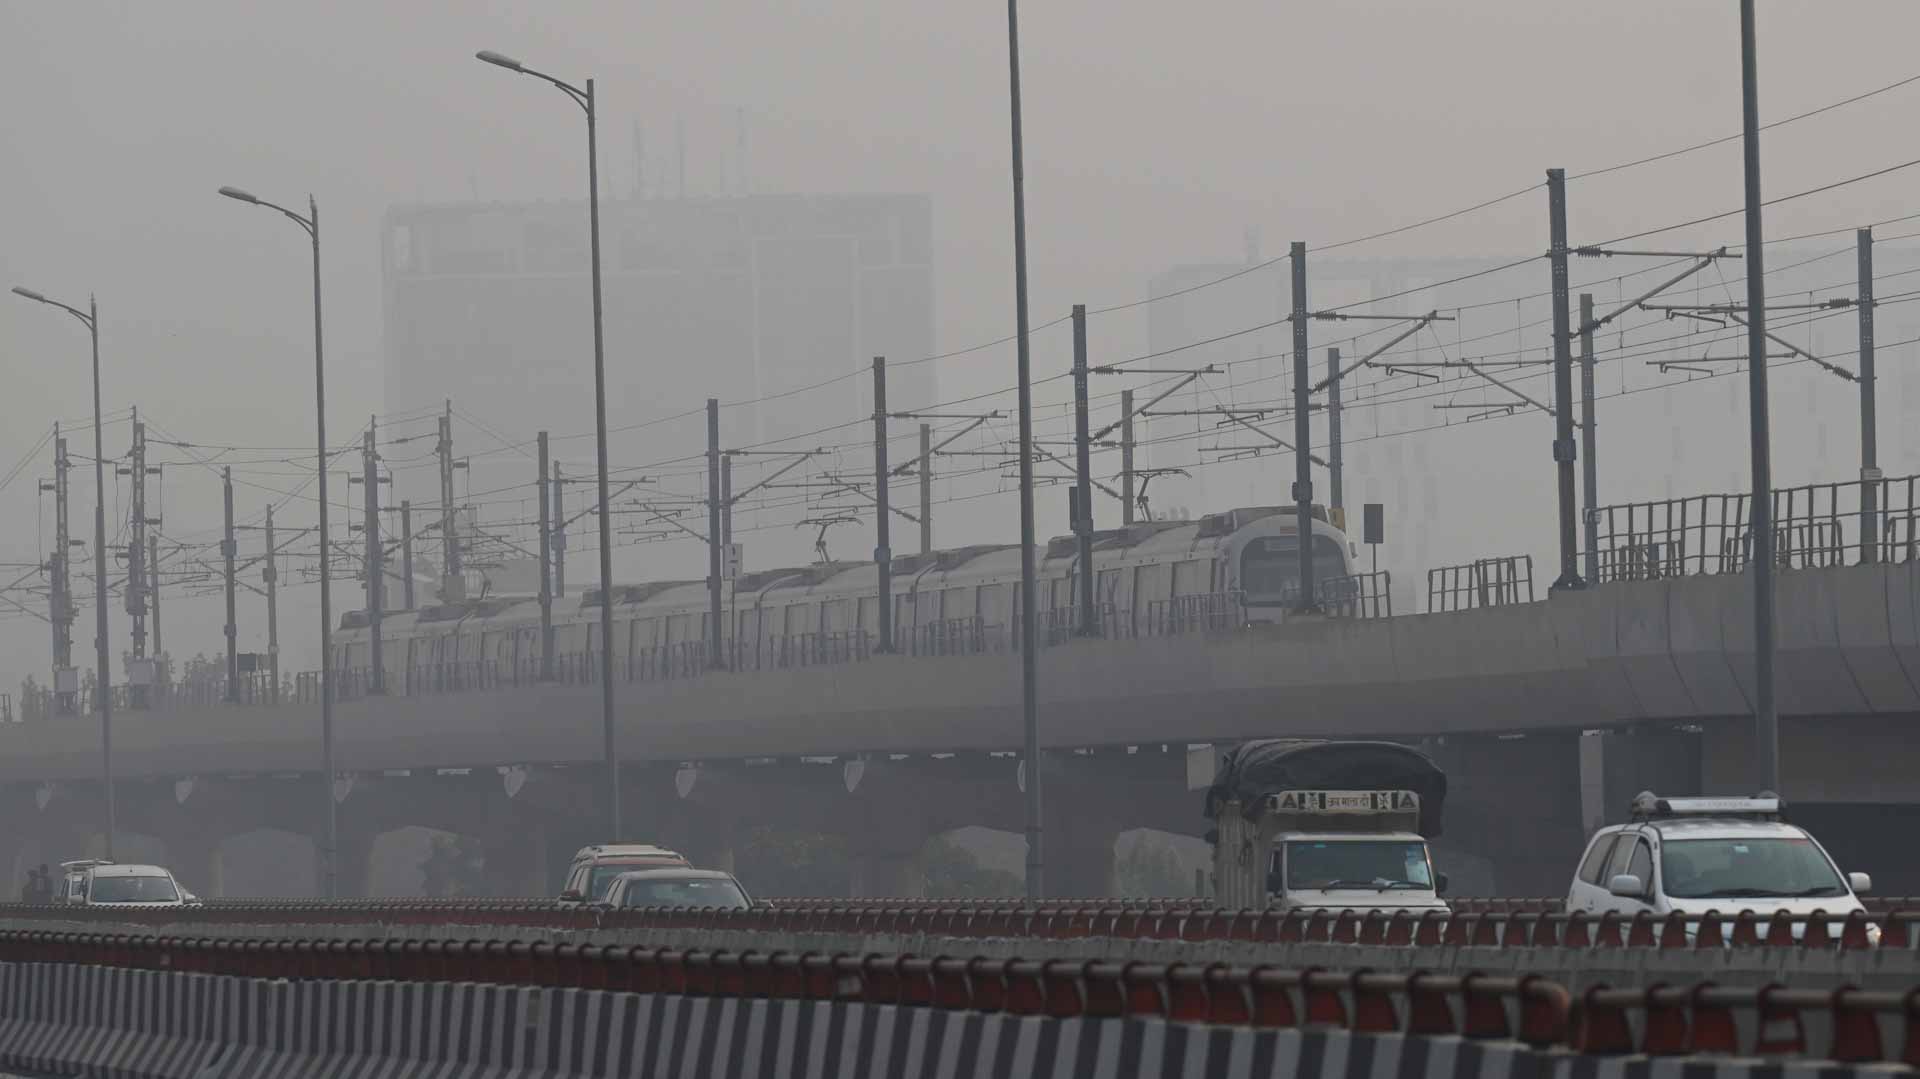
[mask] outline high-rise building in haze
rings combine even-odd
[[[792,436],[855,416],[866,406],[869,382],[853,378],[816,393],[779,396],[865,367],[876,354],[901,362],[889,381],[889,406],[907,410],[933,401],[933,364],[905,365],[933,352],[933,266],[930,197],[913,193],[602,200],[605,341],[609,427],[626,428],[701,406],[706,398],[767,404],[727,409],[725,431],[730,448]],[[558,436],[593,430],[592,336],[586,206],[565,202],[418,205],[394,208],[384,220],[385,402],[390,413],[426,408],[452,397],[457,408],[519,440],[545,428]],[[616,447],[616,466],[704,451],[704,425],[696,422],[628,436]],[[590,460],[590,440],[556,445],[556,454]]]

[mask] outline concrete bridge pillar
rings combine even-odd
[[[204,829],[187,835],[163,837],[168,867],[183,887],[204,899],[225,897],[223,863],[218,850],[220,837]]]
[[[1448,791],[1441,848],[1452,848],[1485,863],[1490,879],[1485,890],[1504,896],[1564,896],[1588,833],[1582,828],[1581,739],[1577,732],[1553,732],[1516,736],[1452,736],[1420,745],[1448,774]]]
[[[923,898],[926,893],[926,880],[919,849],[908,851],[891,849],[860,851],[851,860],[849,895],[854,898]]]
[[[1633,796],[1649,789],[1659,794],[1679,796],[1702,794],[1702,738],[1698,731],[1646,726],[1610,731],[1589,733],[1579,739],[1582,826],[1587,835],[1604,825],[1625,820]]]
[[[496,894],[513,897],[544,897],[558,892],[549,880],[549,829],[536,822],[507,820],[493,823],[482,837],[486,871],[490,886]]]
[[[368,894],[374,843],[379,836],[373,829],[364,827],[338,827],[339,848],[336,854],[336,889],[338,897],[344,899],[366,898]],[[325,874],[326,866],[321,837],[315,836],[315,885],[317,895],[324,897],[326,886]]]
[[[1066,827],[1050,826],[1045,831],[1046,889],[1049,897],[1067,899],[1108,897],[1114,894],[1115,847],[1120,831],[1117,827],[1080,824]]]

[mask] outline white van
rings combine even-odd
[[[1840,919],[1865,908],[1858,897],[1872,888],[1866,872],[1843,873],[1810,833],[1781,819],[1783,802],[1770,792],[1751,798],[1662,798],[1645,791],[1634,798],[1630,823],[1601,828],[1589,843],[1568,893],[1567,910],[1597,915],[1610,911],[1626,916],[1646,912],[1654,915],[1751,912],[1763,920],[1781,911],[1795,914],[1828,913]],[[1877,941],[1878,928],[1870,925],[1868,934]],[[1795,927],[1796,938],[1804,932],[1804,923]]]

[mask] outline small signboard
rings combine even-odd
[[[1324,790],[1283,791],[1273,796],[1273,810],[1285,812],[1328,813],[1370,813],[1417,812],[1419,805],[1418,795],[1407,790],[1353,791]]]

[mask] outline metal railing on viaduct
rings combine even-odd
[[[1751,500],[1747,494],[1712,494],[1600,507],[1592,511],[1597,523],[1596,585],[1742,573],[1749,563]],[[1814,570],[1874,563],[1903,564],[1920,560],[1920,476],[1787,487],[1775,491],[1773,511],[1778,566],[1787,570]],[[683,680],[720,672],[751,673],[861,664],[884,652],[871,632],[805,633],[731,642],[724,655],[714,656],[704,640],[631,650],[616,660],[615,677],[631,684]],[[538,659],[510,662],[476,660],[413,666],[384,672],[384,696],[422,696],[596,683],[600,675],[597,651],[555,656],[550,678]],[[1244,595],[1222,591],[1148,602],[1138,613],[1103,604],[1095,609],[1101,638],[1112,640],[1232,633],[1250,624]],[[1502,555],[1428,570],[1426,607],[1429,614],[1539,603],[1531,555]],[[147,687],[138,707],[155,711],[318,703],[319,673],[302,671],[276,683],[264,672]],[[899,629],[890,654],[926,658],[1004,655],[1020,647],[1014,627],[973,618],[959,618]],[[1361,622],[1394,618],[1391,574],[1382,571],[1322,581],[1321,606],[1331,619]],[[37,687],[12,702],[0,701],[0,723],[40,720],[53,714],[55,698]],[[1040,643],[1050,649],[1078,638],[1077,609],[1041,611]],[[351,700],[368,695],[372,679],[366,669],[344,669],[334,673],[335,699]],[[83,686],[75,710],[89,712],[93,704]],[[134,705],[117,686],[116,708]]]

